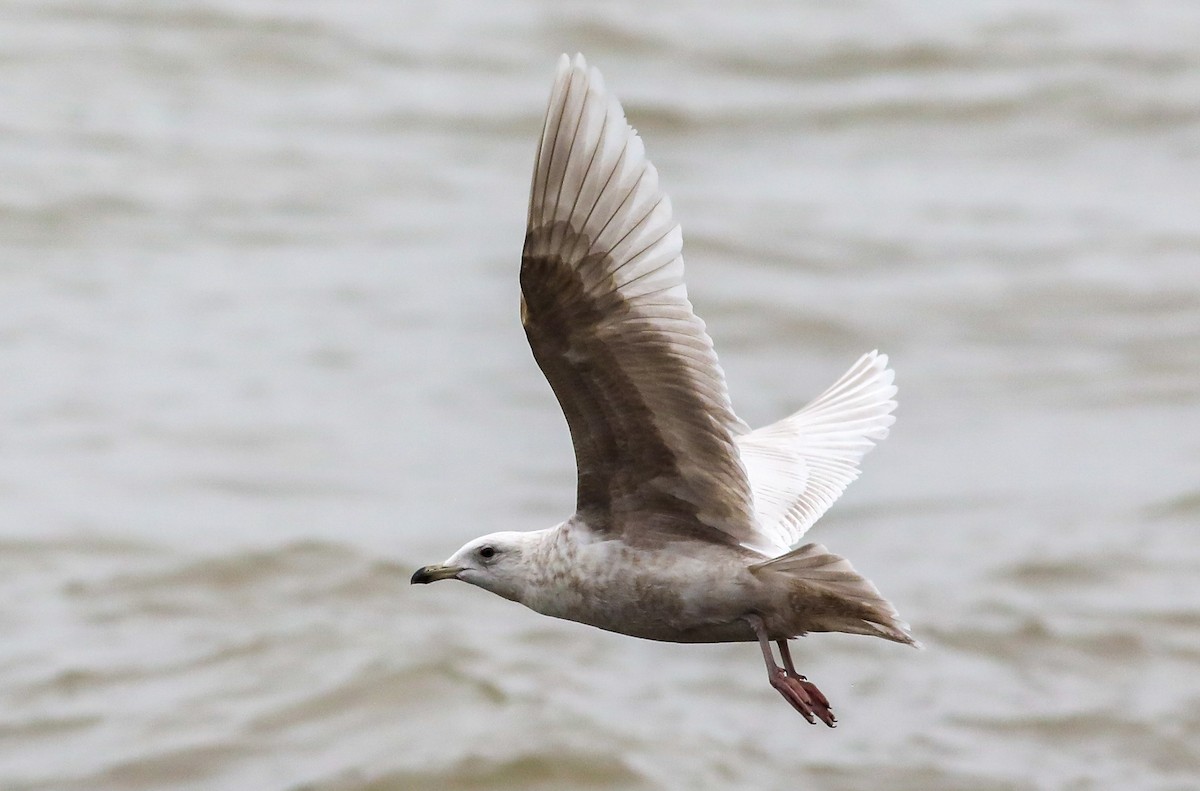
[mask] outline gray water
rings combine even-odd
[[[1190,2],[934,2],[586,3],[3,0],[0,21],[0,770],[1,789],[789,789],[1196,789],[1200,775],[1200,5]],[[848,557],[894,601],[927,647],[922,653],[856,636],[816,636],[797,643],[800,667],[830,695],[842,724],[834,731],[808,726],[768,687],[755,646],[661,646],[544,618],[462,584],[410,588],[407,575],[484,531],[548,527],[570,513],[574,471],[565,424],[518,327],[516,275],[533,150],[557,54],[581,49],[601,69],[645,138],[684,227],[691,297],[716,341],[738,411],[754,426],[802,405],[871,347],[889,352],[899,376],[899,422],[842,500],[809,535]]]

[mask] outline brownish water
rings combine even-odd
[[[0,2],[0,595],[0,789],[699,789],[1193,789],[1200,786],[1200,12],[1196,3],[682,3],[130,2]],[[835,732],[809,727],[766,685],[756,648],[656,645],[543,618],[461,584],[410,589],[407,575],[484,531],[546,527],[567,515],[574,495],[566,428],[517,322],[516,273],[534,145],[557,53],[579,49],[602,70],[644,136],[684,227],[691,297],[717,343],[739,413],[757,425],[800,405],[871,347],[891,353],[900,384],[898,424],[842,501],[811,533],[877,581],[928,647],[921,653],[862,638],[820,635],[797,645],[800,664],[832,698],[842,724]]]

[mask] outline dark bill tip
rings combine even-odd
[[[444,579],[454,578],[462,569],[458,567],[447,566],[436,564],[419,568],[412,576],[410,580],[410,584],[425,584]]]

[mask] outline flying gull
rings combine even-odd
[[[753,431],[732,410],[724,377],[703,322],[694,314],[683,283],[682,233],[640,139],[595,68],[561,57],[536,157],[520,273],[520,315],[532,352],[566,415],[575,452],[578,477],[575,514],[557,526],[535,532],[498,532],[470,541],[444,562],[416,570],[412,584],[457,578],[546,614],[632,636],[679,643],[758,642],[771,685],[812,724],[816,717],[832,728],[836,720],[825,695],[794,667],[787,641],[813,631],[872,635],[907,645],[917,645],[893,606],[843,558],[814,543],[792,548],[858,474],[858,463],[892,425],[896,390],[885,354],[867,353],[825,392],[793,415]],[[777,644],[782,665],[776,663],[770,643]]]

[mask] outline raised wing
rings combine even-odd
[[[606,93],[600,75],[578,55],[573,61],[561,58],[536,160],[521,271],[522,319],[534,356],[559,400],[570,428],[578,470],[577,509],[594,529],[617,531],[638,523],[691,525],[708,539],[734,544],[755,538],[752,493],[733,438],[747,429],[732,411],[723,375],[704,325],[694,314],[684,286],[681,231],[636,132],[627,125],[621,105]]]
[[[895,420],[891,413],[896,409],[894,372],[887,367],[887,356],[874,351],[861,357],[835,384],[795,414],[736,439],[752,485],[758,526],[763,542],[755,547],[772,554],[782,553],[798,541],[859,474],[858,463],[877,441],[884,439]]]

